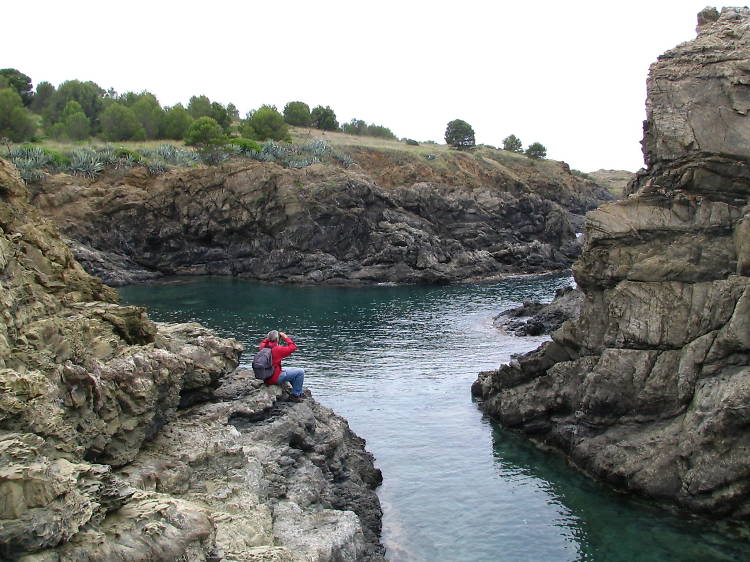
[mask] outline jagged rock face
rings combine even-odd
[[[662,55],[651,68],[647,89],[647,119],[644,126],[643,152],[648,165],[677,159],[694,152],[701,152],[742,157],[750,155],[750,126],[747,121],[750,108],[750,31],[746,25],[748,8],[725,8],[720,17],[716,10],[709,8],[700,13],[697,39],[682,44]]]
[[[650,167],[633,181],[630,198],[588,213],[584,251],[573,272],[586,297],[578,321],[565,323],[542,348],[493,372],[481,373],[472,392],[483,399],[482,408],[505,424],[527,433],[533,440],[564,452],[576,467],[610,484],[695,513],[742,518],[750,515],[750,468],[746,460],[750,437],[750,231],[750,146],[743,146],[740,137],[719,142],[701,123],[728,118],[737,125],[725,130],[741,136],[748,131],[744,115],[726,116],[728,104],[700,105],[701,118],[686,125],[694,131],[695,143],[679,141],[674,117],[691,101],[689,93],[662,95],[681,84],[703,84],[708,92],[737,90],[737,63],[748,55],[750,12],[746,9],[725,9],[717,19],[703,17],[698,39],[669,52],[651,69],[648,137]],[[673,75],[677,80],[656,88],[654,79]],[[736,61],[726,65],[714,61]]]
[[[237,367],[242,346],[196,324],[153,324],[141,308],[117,306],[115,292],[84,272],[55,230],[27,201],[28,193],[13,169],[0,158],[0,429],[0,558],[26,560],[217,560],[340,560],[381,559],[379,503],[373,491],[381,479],[362,441],[350,432],[346,422],[313,401],[292,405],[279,402],[286,394],[278,387],[267,388]]]
[[[35,187],[34,203],[59,224],[86,269],[114,285],[152,278],[156,274],[210,274],[232,275],[269,281],[342,284],[384,282],[414,282],[441,283],[489,277],[505,273],[538,272],[569,267],[579,250],[567,206],[578,213],[596,206],[595,187],[562,169],[556,171],[571,185],[552,182],[547,186],[538,174],[523,181],[514,177],[513,172],[465,155],[455,155],[458,164],[475,166],[452,180],[457,183],[473,178],[474,184],[447,183],[447,179],[412,165],[388,168],[392,174],[379,181],[412,183],[382,186],[372,180],[375,172],[316,165],[296,171],[268,163],[232,164],[217,168],[179,170],[154,179],[141,170],[91,181],[62,175],[50,178]]]

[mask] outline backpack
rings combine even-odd
[[[272,348],[266,347],[260,350],[253,358],[252,367],[256,379],[265,380],[269,378],[273,375],[274,369],[272,355]]]

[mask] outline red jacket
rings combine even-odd
[[[280,373],[282,370],[281,361],[285,358],[293,353],[297,348],[296,344],[291,340],[293,339],[287,337],[286,341],[286,345],[280,345],[276,342],[270,342],[267,338],[263,339],[259,345],[259,349],[266,347],[270,347],[272,350],[272,361],[274,368],[273,375],[264,381],[266,384],[270,385],[277,384]]]

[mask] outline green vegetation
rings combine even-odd
[[[380,125],[370,124],[368,125],[365,121],[354,118],[348,123],[344,124],[341,128],[342,132],[349,134],[356,135],[369,136],[388,139],[397,139],[396,135],[388,128]]]
[[[9,87],[15,90],[20,97],[24,106],[28,107],[31,103],[33,99],[33,88],[31,78],[15,69],[9,68],[5,69],[0,69],[0,77],[3,81],[1,88]]]
[[[446,143],[456,148],[461,149],[472,147],[475,145],[475,136],[473,128],[466,122],[459,119],[448,122],[446,129],[445,136]]]
[[[339,129],[339,124],[337,120],[335,112],[329,106],[323,107],[319,105],[314,108],[311,112],[311,125],[318,129],[328,131],[335,131]]]
[[[256,140],[265,140],[290,141],[288,125],[284,118],[277,110],[275,106],[263,105],[258,109],[249,113],[246,120],[240,125],[240,132],[243,137]]]
[[[197,119],[192,123],[185,134],[184,140],[186,145],[191,146],[205,146],[215,144],[220,144],[225,138],[224,129],[220,126],[218,122],[211,117],[205,116]]]
[[[0,137],[6,137],[15,142],[20,142],[29,138],[34,134],[34,121],[30,113],[23,105],[22,99],[15,89],[9,87],[4,89],[0,90]]]
[[[144,140],[146,135],[144,129],[137,119],[132,109],[116,102],[110,104],[101,114],[100,118],[101,132],[103,139],[111,141],[136,140]]]
[[[305,127],[311,125],[311,114],[309,106],[305,103],[300,101],[291,101],[286,104],[283,111],[284,119],[286,123],[292,126],[296,126]]]
[[[540,143],[536,142],[528,146],[525,152],[525,154],[531,158],[536,159],[542,159],[546,158],[546,147]]]
[[[18,169],[23,179],[28,182],[41,181],[47,174],[68,173],[84,177],[94,178],[106,170],[126,170],[136,167],[144,167],[151,175],[160,175],[175,167],[191,167],[200,163],[215,165],[234,159],[243,158],[264,162],[272,162],[288,168],[301,168],[318,163],[348,166],[354,162],[351,158],[335,150],[326,142],[318,140],[301,144],[278,143],[271,141],[261,144],[248,139],[233,139],[227,142],[210,142],[193,149],[167,144],[150,147],[143,147],[136,150],[123,147],[116,148],[109,144],[102,146],[81,146],[60,152],[30,144],[18,145],[6,155]],[[204,117],[195,121],[213,122],[213,128],[222,129],[210,117]]]
[[[503,139],[503,150],[519,153],[523,153],[523,146],[521,140],[513,134]]]

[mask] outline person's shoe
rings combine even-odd
[[[301,402],[304,400],[303,396],[291,395],[290,396],[289,400],[292,402]]]

